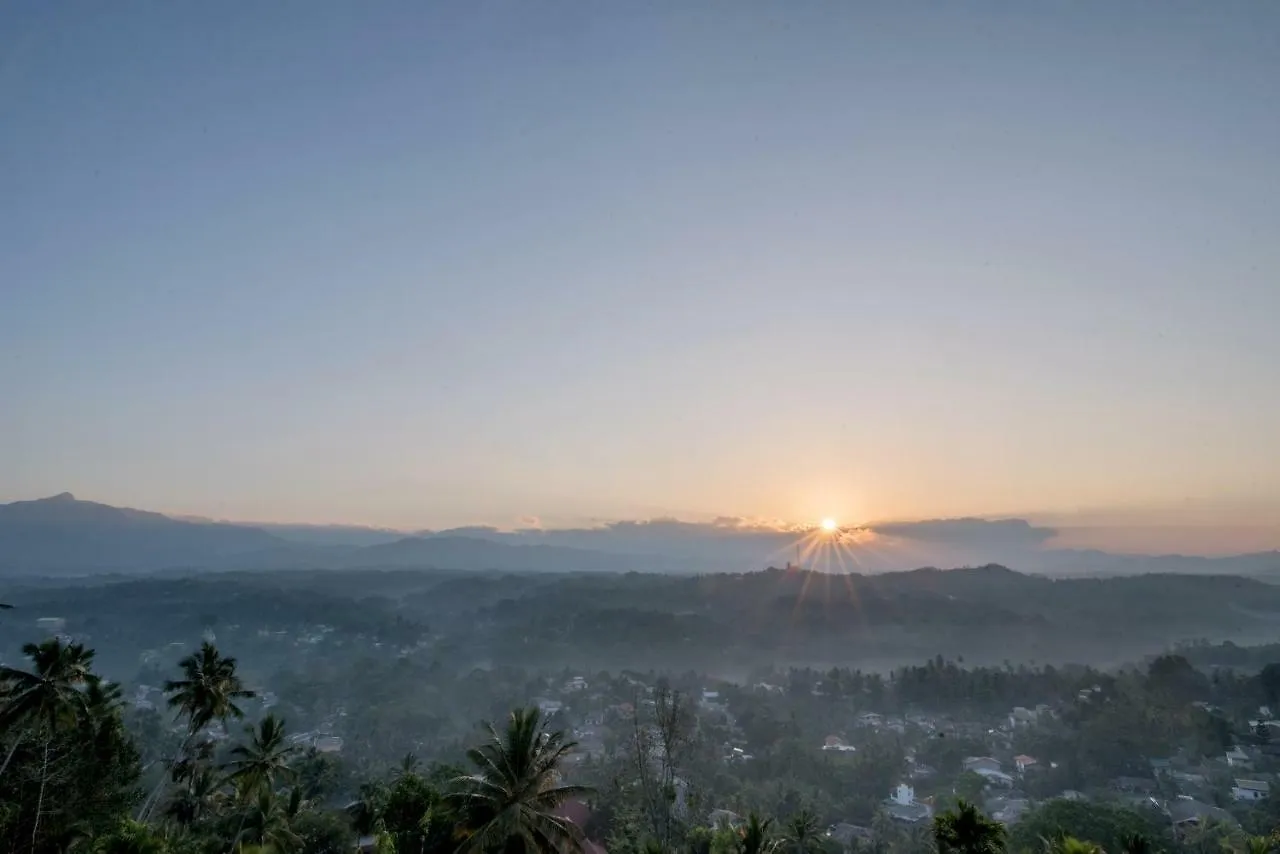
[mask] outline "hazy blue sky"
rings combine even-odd
[[[434,525],[540,518],[554,524],[659,515],[861,520],[1000,513],[1144,512],[1201,506],[1216,524],[1274,525],[1280,488],[1280,3],[328,3],[308,3],[8,3],[0,7],[0,501],[68,490],[112,503],[236,518]]]

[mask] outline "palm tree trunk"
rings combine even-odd
[[[36,811],[33,823],[31,850],[36,852],[38,833],[42,811],[47,779],[47,774],[51,736],[45,743],[39,792],[38,797]]]
[[[195,733],[190,731],[179,747],[172,761],[166,765],[159,781],[140,809],[137,821],[147,821],[162,792],[171,769],[178,758],[184,755]]]
[[[15,740],[13,745],[8,752],[4,761],[3,765],[0,765],[0,777],[3,777],[4,772],[6,771],[17,749],[29,730],[25,730],[19,733]]]

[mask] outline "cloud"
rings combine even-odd
[[[1039,549],[1059,533],[1052,527],[1034,526],[1025,519],[1005,519],[957,518],[879,523],[868,526],[868,530],[880,535],[919,542],[970,548],[1011,549]]]
[[[663,517],[644,520],[618,520],[595,527],[548,529],[529,524],[519,530],[503,532],[490,528],[457,529],[442,533],[476,536],[511,544],[543,544],[650,557],[665,567],[710,571],[749,571],[797,560],[814,566],[813,545],[831,545],[831,541],[815,536],[812,528],[787,526],[769,520],[724,516],[702,523]],[[879,523],[846,532],[839,549],[849,570],[871,572],[931,566],[948,567],[996,562],[1024,567],[1056,532],[1052,528],[1032,526],[1027,520],[962,518]]]

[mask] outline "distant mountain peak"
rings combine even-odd
[[[69,503],[74,502],[78,499],[70,492],[65,491],[41,500],[42,501],[50,503]]]

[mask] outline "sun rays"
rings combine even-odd
[[[861,606],[852,575],[875,570],[875,558],[883,555],[876,533],[862,526],[841,527],[833,518],[825,518],[815,525],[798,530],[796,538],[785,550],[793,557],[787,561],[787,577],[793,581],[797,574],[802,575],[799,593],[796,598],[793,620],[798,618],[802,608],[812,604],[837,605],[841,602],[851,604],[860,612]],[[843,583],[833,586],[832,581],[838,578]],[[787,585],[785,578],[781,583]]]

